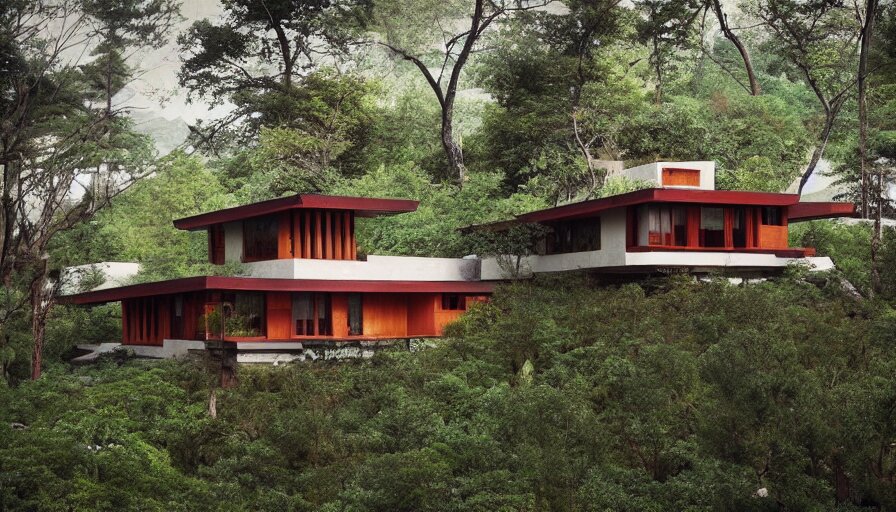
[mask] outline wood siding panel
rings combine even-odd
[[[332,217],[334,221],[334,229],[332,230],[334,237],[333,243],[334,253],[334,258],[338,260],[343,260],[343,240],[342,219],[343,217],[341,212],[335,212]]]
[[[337,293],[331,295],[331,308],[332,320],[333,336],[337,338],[343,338],[348,336],[348,294]]]
[[[293,255],[292,228],[292,215],[288,212],[283,212],[278,215],[278,259],[291,259]]]
[[[267,292],[266,297],[267,338],[273,340],[286,340],[290,338],[292,333],[292,300],[291,293],[287,292]]]
[[[311,231],[312,221],[312,216],[310,211],[304,211],[303,232],[303,258],[308,259],[312,258],[312,235]]]
[[[353,212],[343,212],[342,217],[342,226],[343,232],[341,237],[343,245],[342,253],[344,259],[349,260],[356,259],[352,253],[353,234],[351,229]]]
[[[322,225],[321,212],[317,211],[313,212],[314,224],[314,242],[312,258],[319,259],[323,259],[323,240]]]
[[[759,225],[759,247],[776,249],[788,247],[788,226],[779,226]]]
[[[407,333],[408,304],[405,294],[376,293],[365,294],[363,301],[363,313],[364,335],[372,337],[405,337]]]
[[[407,334],[410,336],[433,336],[437,334],[435,322],[435,313],[440,301],[440,294],[409,294],[407,299],[408,305]]]
[[[696,169],[664,168],[662,171],[662,184],[665,186],[691,186],[698,187],[700,184],[700,171]]]

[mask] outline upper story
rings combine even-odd
[[[800,221],[854,215],[855,209],[852,203],[800,203],[800,195],[792,194],[715,190],[715,167],[713,162],[658,162],[614,172],[609,175],[645,182],[649,188],[608,197],[589,200],[523,214],[512,220],[492,225],[492,229],[506,229],[515,224],[534,224],[542,226],[533,255],[521,259],[517,274],[583,269],[597,269],[621,271],[642,271],[663,268],[682,268],[694,271],[707,271],[715,268],[764,269],[785,266],[799,259],[823,269],[833,266],[828,258],[814,258],[814,248],[789,247],[789,224]],[[482,264],[482,279],[497,279],[508,277],[508,270],[501,268],[501,258],[485,258]]]
[[[187,231],[207,231],[209,262],[220,265],[232,262],[243,263],[250,277],[289,279],[371,280],[398,281],[470,281],[479,279],[479,265],[477,260],[450,258],[427,258],[371,255],[359,256],[356,238],[356,224],[359,219],[412,212],[417,209],[418,201],[398,199],[384,199],[308,194],[299,194],[291,196],[210,212],[173,221],[176,227]]]

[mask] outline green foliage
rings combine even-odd
[[[161,162],[156,174],[137,183],[100,216],[96,232],[97,240],[110,246],[106,248],[108,260],[139,261],[142,266],[140,280],[155,280],[209,272],[211,267],[207,262],[207,238],[205,232],[189,232],[176,229],[172,222],[176,219],[230,206],[234,200],[225,193],[216,176],[196,157],[174,153]]]
[[[493,173],[471,173],[463,188],[444,183],[432,184],[427,175],[412,165],[382,167],[359,178],[346,181],[333,192],[340,194],[376,197],[395,197],[421,200],[414,215],[401,215],[365,220],[356,231],[361,252],[372,254],[459,257],[470,253],[471,249],[458,228],[494,220],[504,220],[512,215],[534,210],[544,206],[542,202],[532,196],[517,194],[507,197],[502,197],[501,176]]]
[[[449,337],[422,352],[380,351],[371,361],[240,367],[240,386],[218,392],[216,420],[206,414],[211,376],[202,365],[188,362],[132,362],[73,369],[53,368],[43,379],[0,390],[0,473],[5,476],[0,498],[2,509],[299,510],[478,510],[824,510],[837,508],[837,485],[847,485],[841,510],[896,507],[892,478],[896,460],[892,446],[896,317],[890,309],[853,300],[834,287],[819,288],[792,277],[737,287],[721,279],[702,283],[683,277],[616,286],[600,286],[581,276],[538,278],[501,287],[491,303],[478,305],[450,329]]]

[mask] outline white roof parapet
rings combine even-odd
[[[648,182],[663,188],[681,188],[705,190],[715,190],[715,161],[682,161],[676,162],[660,161],[609,173],[608,177],[623,177],[631,180]],[[679,171],[696,171],[699,175],[699,185],[664,183],[664,169],[670,172]]]

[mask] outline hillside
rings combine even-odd
[[[798,274],[744,287],[678,277],[624,285],[605,285],[577,277],[540,279],[501,288],[491,303],[477,308],[451,329],[450,336],[426,351],[382,351],[369,361],[240,367],[240,386],[217,394],[217,418],[208,417],[207,406],[213,373],[200,362],[107,361],[97,366],[73,368],[55,364],[41,380],[0,389],[0,419],[15,428],[0,428],[0,509],[183,510],[571,510],[831,510],[841,500],[886,510],[896,506],[893,444],[896,358],[896,315],[845,295],[834,285],[805,283]]]

